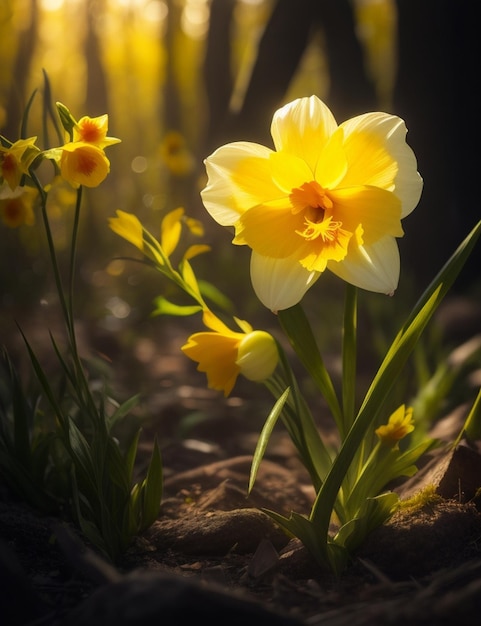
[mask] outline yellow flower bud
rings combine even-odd
[[[274,338],[268,333],[264,331],[253,331],[245,336],[239,344],[236,363],[240,368],[241,374],[250,380],[260,382],[267,379],[274,371],[280,358]]]
[[[250,380],[259,382],[267,379],[274,371],[279,358],[276,344],[274,338],[265,331],[253,331],[251,326],[246,322],[236,319],[237,323],[243,332],[232,331],[210,311],[204,310],[204,322],[211,331],[195,333],[189,337],[187,343],[180,349],[190,358],[198,363],[197,371],[206,372],[209,388],[223,391],[226,398],[230,393],[240,373]]]
[[[405,408],[405,405],[401,405],[390,417],[388,423],[377,428],[375,432],[381,441],[389,445],[394,445],[408,434],[414,430],[414,426],[412,416],[413,412],[413,408]]]

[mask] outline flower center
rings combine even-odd
[[[13,155],[8,153],[0,156],[0,163],[1,169],[4,173],[10,173],[15,171],[16,165],[16,161]]]
[[[342,222],[333,220],[332,211],[333,207],[333,203],[325,189],[316,181],[311,181],[303,184],[300,188],[294,188],[289,197],[293,208],[292,209],[293,214],[304,212],[304,224],[305,228],[295,232],[310,241],[321,237],[323,242],[333,242],[337,237],[337,231],[342,227]]]
[[[81,140],[90,143],[96,143],[102,138],[102,134],[97,124],[90,120],[85,120],[79,128],[79,133]]]
[[[95,170],[97,165],[95,158],[91,154],[84,152],[79,152],[77,164],[78,164],[78,171],[82,174],[86,176],[90,176]]]
[[[12,223],[17,223],[22,213],[23,205],[19,198],[14,198],[16,199],[12,199],[6,204],[5,213],[8,219]]]
[[[296,214],[304,210],[309,207],[315,209],[327,210],[332,209],[333,204],[323,187],[316,181],[305,182],[300,188],[294,188],[289,197],[293,207],[293,213]]]

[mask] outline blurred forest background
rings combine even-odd
[[[405,236],[400,242],[403,267],[400,286],[416,298],[481,216],[475,192],[478,164],[469,147],[473,139],[467,128],[477,107],[479,74],[475,2],[457,0],[0,0],[0,134],[16,141],[24,108],[32,92],[37,89],[28,127],[28,136],[38,135],[42,144],[43,71],[48,75],[53,98],[67,105],[74,116],[109,114],[109,134],[123,141],[108,150],[112,173],[99,189],[85,190],[75,308],[78,315],[110,332],[134,327],[150,316],[153,297],[170,289],[157,275],[142,266],[115,258],[135,255],[135,250],[108,229],[107,220],[119,209],[135,213],[153,233],[159,233],[160,219],[170,210],[183,205],[187,214],[203,220],[213,252],[194,263],[201,277],[223,289],[236,303],[235,315],[251,320],[259,306],[251,292],[248,271],[249,250],[230,245],[231,235],[212,221],[200,203],[199,191],[205,183],[203,158],[227,140],[254,140],[271,146],[269,129],[273,111],[293,98],[315,94],[326,101],[339,121],[370,110],[383,110],[403,116],[425,185],[421,204],[404,222]],[[10,230],[0,223],[0,302],[2,335],[10,332],[5,320],[28,318],[52,300],[52,282],[43,229],[38,215],[36,225]],[[59,200],[50,209],[61,260],[68,244],[72,211]],[[456,288],[466,293],[479,294],[479,244]],[[328,277],[307,295],[314,308],[323,308],[341,286]],[[385,299],[388,319],[402,307],[403,299]]]

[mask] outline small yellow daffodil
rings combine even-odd
[[[188,175],[193,171],[195,163],[193,156],[188,147],[185,137],[180,133],[176,131],[169,131],[165,136],[160,146],[160,156],[163,162],[172,175],[181,177]]]
[[[88,116],[85,116],[80,119],[73,128],[73,142],[83,142],[92,144],[102,149],[106,147],[120,142],[121,140],[117,138],[107,136],[108,128],[108,115],[104,113],[104,115],[92,118]]]
[[[190,358],[198,363],[197,371],[206,373],[209,387],[216,390],[223,391],[226,398],[233,388],[239,374],[243,375],[250,380],[261,382],[267,379],[274,371],[277,365],[279,357],[277,348],[274,338],[268,333],[264,331],[254,331],[247,322],[235,319],[242,332],[236,332],[231,330],[209,311],[204,311],[203,322],[211,331],[196,333],[190,336],[187,342],[181,349]]]
[[[218,223],[235,229],[234,245],[248,245],[252,250],[251,275],[253,286],[260,300],[272,310],[281,310],[295,305],[321,273],[328,269],[347,282],[367,290],[392,294],[397,287],[400,268],[399,254],[396,238],[403,236],[401,220],[413,210],[419,201],[422,185],[414,154],[405,141],[406,127],[399,117],[378,112],[358,116],[338,125],[328,107],[315,96],[297,99],[274,113],[271,129],[275,150],[251,142],[234,142],[219,148],[205,160],[208,182],[201,194],[206,209]]]
[[[76,141],[65,144],[61,149],[60,163],[59,164],[62,177],[71,184],[75,188],[81,185],[88,187],[96,187],[102,183],[107,176],[110,170],[110,163],[103,150],[95,145],[87,142]]]
[[[408,434],[414,430],[413,415],[413,408],[406,408],[405,405],[401,405],[390,417],[387,424],[378,427],[375,432],[383,444],[394,445]]]
[[[7,185],[0,189],[0,216],[4,224],[12,229],[24,225],[32,226],[35,222],[35,218],[33,206],[38,194],[36,190],[30,187],[18,187],[12,192]]]
[[[8,147],[6,147],[0,144],[0,183],[5,180],[13,192],[19,185],[23,175],[28,173],[28,169],[36,157],[40,154],[40,150],[35,144],[37,137],[30,137],[32,138],[18,140]]]

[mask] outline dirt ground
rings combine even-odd
[[[463,441],[457,450],[443,450],[426,459],[415,481],[396,487],[407,497],[426,484],[434,484],[440,497],[416,509],[407,509],[373,533],[339,580],[319,568],[298,541],[287,537],[262,509],[271,509],[287,516],[291,510],[308,513],[313,496],[309,481],[283,428],[275,430],[252,493],[246,496],[252,451],[271,399],[241,382],[230,399],[206,389],[204,377],[186,366],[177,344],[184,339],[175,328],[165,329],[160,356],[150,337],[137,340],[130,356],[136,366],[124,367],[122,384],[150,390],[142,409],[145,415],[138,466],[141,471],[148,459],[154,435],[160,434],[165,481],[160,515],[154,525],[133,543],[119,563],[111,565],[83,540],[72,525],[58,519],[42,516],[15,498],[3,485],[0,489],[0,557],[2,626],[116,626],[161,624],[174,626],[192,620],[209,620],[211,624],[230,624],[359,626],[367,624],[478,624],[481,611],[481,515],[476,490],[481,484],[481,457],[478,444]],[[448,438],[466,414],[466,407],[460,407],[438,426]],[[118,354],[108,338],[100,348],[118,365],[125,347]]]

